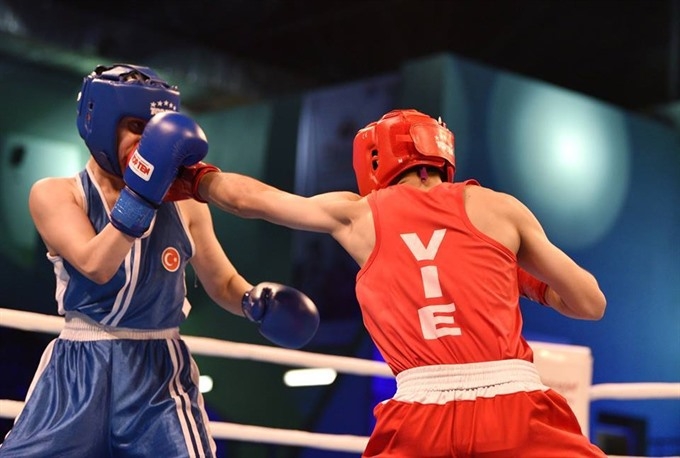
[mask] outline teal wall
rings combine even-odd
[[[0,184],[2,191],[0,198],[0,237],[3,241],[0,251],[14,263],[30,268],[32,254],[38,245],[27,204],[28,192],[32,183],[43,176],[52,175],[68,175],[90,156],[78,136],[75,126],[75,101],[80,82],[79,78],[57,72],[40,72],[33,68],[4,64],[0,60],[0,94],[3,108],[0,112]]]

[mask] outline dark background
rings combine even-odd
[[[155,66],[191,80],[194,89],[211,88],[210,98],[198,93],[184,99],[195,107],[220,106],[300,88],[319,87],[397,70],[402,61],[447,51],[489,65],[554,83],[634,111],[645,111],[677,100],[680,93],[680,2],[676,0],[353,0],[240,0],[148,1],[120,0],[114,3],[53,0],[3,0],[0,4],[0,50],[6,56],[29,62],[75,70],[79,75],[88,62],[82,58],[121,57],[140,62],[153,62]]]

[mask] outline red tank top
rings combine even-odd
[[[357,275],[356,292],[366,328],[387,363],[395,374],[409,368],[428,365],[469,363],[509,359],[533,360],[532,351],[521,335],[522,319],[519,304],[515,254],[501,244],[477,230],[468,219],[462,193],[466,185],[479,185],[474,180],[461,183],[444,183],[425,192],[409,186],[394,186],[371,193],[367,198],[373,215],[376,235],[375,247],[369,258]]]

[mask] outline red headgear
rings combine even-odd
[[[364,196],[374,190],[389,186],[402,172],[419,165],[436,167],[445,172],[447,181],[453,181],[455,169],[454,137],[451,131],[446,128],[445,124],[413,109],[395,110],[384,115],[379,121],[370,123],[358,132],[354,139],[353,150],[353,165],[360,195]]]

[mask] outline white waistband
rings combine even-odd
[[[534,364],[524,360],[515,359],[509,360],[464,364],[427,366],[413,368],[403,371],[396,376],[397,390],[393,399],[406,402],[434,403],[441,404],[455,400],[473,400],[479,397],[493,397],[497,395],[548,389],[542,382]]]
[[[68,312],[65,318],[65,325],[59,336],[60,339],[79,341],[114,340],[120,339],[141,340],[174,339],[180,339],[179,328],[173,328],[154,330],[141,329],[121,328],[106,326],[96,322],[81,314]]]

